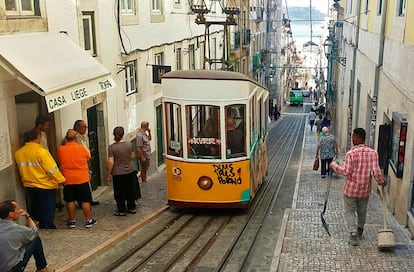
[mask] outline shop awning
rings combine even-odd
[[[64,34],[51,34],[43,33],[39,34],[11,35],[4,37],[0,37],[0,65],[14,77],[35,91],[45,97],[49,113],[50,112],[60,109],[66,106],[115,87],[116,85],[110,75],[110,71],[71,40]]]

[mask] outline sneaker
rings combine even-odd
[[[116,212],[115,211],[114,216],[125,216],[128,214],[125,212]]]
[[[322,175],[321,178],[326,178],[326,176],[324,175]]]
[[[90,228],[98,222],[94,219],[92,219],[90,220],[85,222],[85,228]]]
[[[363,228],[359,227],[358,226],[357,232],[357,236],[360,241],[362,238],[363,232]]]
[[[357,234],[353,233],[352,232],[349,238],[349,244],[353,246],[358,246],[359,244],[358,237],[357,239]]]
[[[132,214],[136,214],[136,210],[134,209],[130,210],[128,210],[127,213]]]
[[[76,226],[76,221],[74,220],[67,220],[67,226],[70,228],[75,228]]]

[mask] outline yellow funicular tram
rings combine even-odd
[[[211,207],[220,208],[247,207],[254,198],[267,173],[267,148],[269,96],[266,88],[244,75],[236,72],[208,70],[192,70],[190,71],[173,71],[166,74],[162,78],[162,97],[164,120],[163,128],[168,203],[172,206],[183,207]]]

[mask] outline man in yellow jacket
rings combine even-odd
[[[56,203],[56,190],[60,184],[65,183],[65,178],[61,173],[55,161],[50,153],[40,145],[41,136],[39,132],[33,129],[24,134],[25,145],[16,151],[15,156],[16,162],[19,170],[23,185],[27,192],[29,199],[29,203],[32,217],[39,221],[39,228],[44,229],[56,229],[54,222]]]

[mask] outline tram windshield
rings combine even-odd
[[[219,106],[205,105],[187,105],[186,110],[187,128],[188,158],[196,158],[217,159],[221,158],[220,120],[220,110]]]

